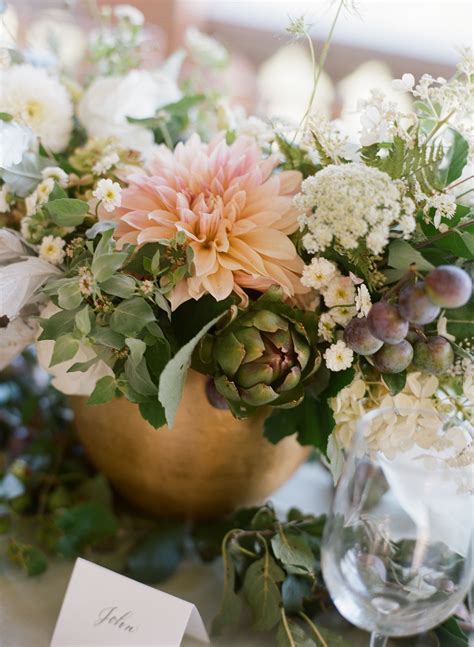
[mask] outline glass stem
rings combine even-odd
[[[382,635],[375,632],[371,633],[370,647],[385,647],[387,643],[388,637]]]

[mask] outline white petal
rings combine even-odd
[[[0,316],[6,316],[11,320],[15,319],[26,304],[30,302],[32,298],[40,287],[45,284],[49,277],[62,274],[60,270],[54,266],[36,257],[30,257],[25,260],[0,268]]]
[[[36,336],[38,327],[36,321],[30,321],[26,322],[19,318],[17,318],[6,327],[0,329],[0,370],[2,370],[19,354],[23,351],[25,347],[33,343]]]
[[[14,231],[4,228],[0,228],[0,265],[3,264],[8,263],[14,260],[19,260],[19,258],[25,254],[25,249],[18,234]]]

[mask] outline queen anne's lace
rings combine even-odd
[[[356,249],[364,240],[370,253],[376,255],[381,254],[388,243],[391,225],[399,224],[406,213],[401,187],[385,173],[375,168],[368,167],[360,163],[350,163],[342,165],[330,165],[302,182],[302,191],[294,198],[294,204],[303,214],[299,219],[301,229],[306,231],[303,237],[303,243],[308,252],[313,253],[323,252],[330,244],[335,244],[343,251]]]

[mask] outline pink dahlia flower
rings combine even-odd
[[[234,291],[247,300],[243,287],[263,291],[273,284],[280,284],[288,297],[308,291],[299,283],[303,265],[294,245],[288,236],[298,228],[297,213],[292,204],[292,197],[300,189],[301,175],[294,170],[271,174],[278,163],[276,157],[263,158],[260,149],[252,138],[239,137],[229,146],[222,137],[209,144],[204,144],[196,134],[185,143],[179,143],[173,152],[163,145],[145,171],[136,172],[127,178],[128,184],[122,195],[122,206],[113,213],[119,221],[115,236],[120,247],[125,243],[143,244],[176,237],[177,230],[183,230],[194,253],[194,275],[179,282],[170,297],[173,310],[189,298],[198,299],[207,292],[217,300],[223,300]]]

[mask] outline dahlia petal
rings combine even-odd
[[[194,256],[193,260],[197,277],[204,276],[212,271],[216,264],[217,257],[215,245],[211,243],[208,247],[196,242],[190,243],[190,245],[194,252]]]
[[[299,171],[295,171],[287,170],[289,171],[284,171],[279,174],[280,184],[280,195],[286,195],[290,194],[292,195],[296,194],[299,190],[301,185],[302,179],[302,175]]]
[[[274,229],[265,228],[267,229],[257,229],[249,232],[240,237],[240,238],[256,251],[262,254],[276,259],[289,260],[293,259],[297,254],[295,246],[289,238],[284,234]]]
[[[213,274],[207,276],[202,279],[203,285],[206,289],[217,301],[221,301],[231,294],[234,286],[234,278],[232,272],[222,267],[220,267],[218,271]]]

